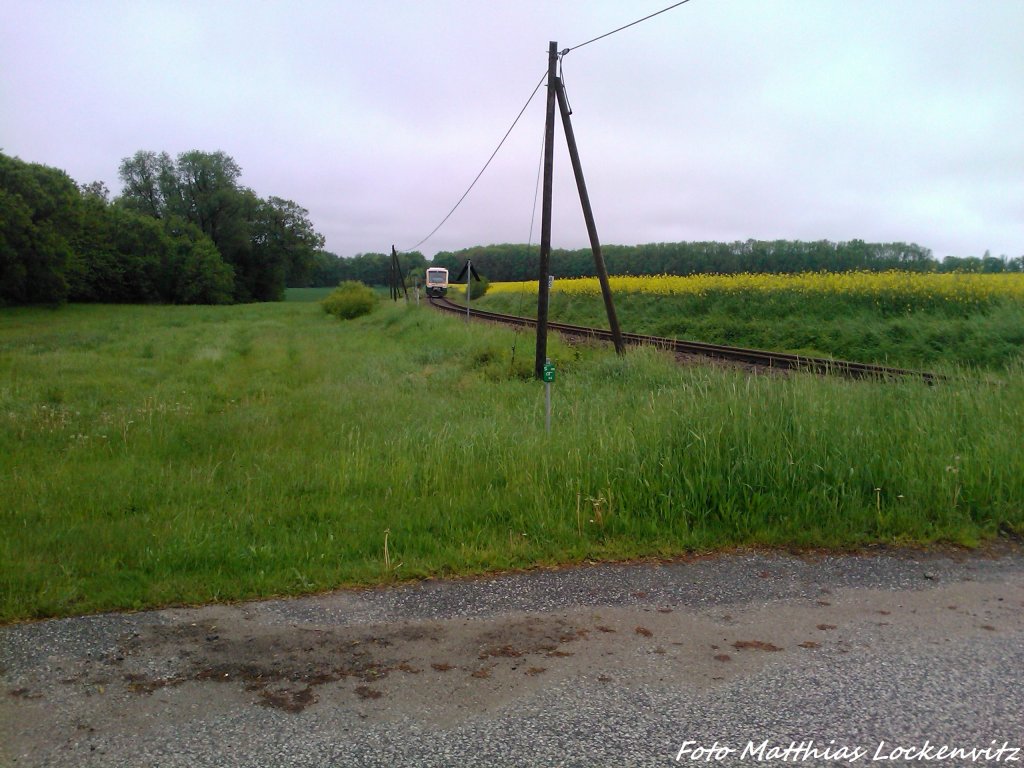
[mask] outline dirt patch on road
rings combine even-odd
[[[144,694],[187,683],[236,684],[257,695],[259,704],[298,713],[318,700],[317,691],[328,684],[350,682],[359,699],[378,699],[383,693],[373,686],[390,677],[459,671],[472,677],[485,678],[500,666],[505,674],[537,667],[541,660],[573,656],[572,645],[587,637],[591,629],[559,618],[528,616],[501,622],[468,622],[460,632],[435,622],[353,628],[299,627],[292,626],[261,628],[225,615],[218,620],[155,626],[125,638],[111,661],[128,692]],[[87,682],[87,676],[69,679],[68,683]]]

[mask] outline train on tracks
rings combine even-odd
[[[447,292],[449,272],[446,268],[436,267],[431,267],[426,270],[425,279],[425,290],[428,297],[436,298],[445,296]]]

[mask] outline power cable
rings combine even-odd
[[[587,41],[571,47],[567,48],[560,52],[560,56],[564,56],[569,52],[590,44],[652,18],[689,2],[689,0],[681,0],[681,1],[649,15],[606,33]]]
[[[528,249],[532,244],[532,235],[534,227],[537,207],[537,203],[541,186],[542,173],[544,157],[545,135],[542,131],[540,154],[536,181],[535,186],[535,195],[532,208],[530,228],[527,247]],[[510,375],[514,374],[514,366],[518,341],[521,330],[521,326],[516,326],[511,353],[510,370]],[[516,314],[522,316],[522,307],[525,291],[526,281],[522,281],[519,298],[518,306]]]
[[[534,228],[537,206],[541,184],[544,157],[545,137],[545,133],[542,131],[541,147],[536,180],[535,185],[535,194],[532,207],[530,228],[528,239],[528,245],[532,245],[532,235]]]
[[[434,229],[423,239],[409,248],[402,249],[402,253],[415,250],[433,236],[449,219],[465,199],[486,170],[524,113],[548,75],[546,69],[544,74],[538,82],[531,94],[511,125],[502,138],[498,145],[467,189],[448,213]]]

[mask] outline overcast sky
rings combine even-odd
[[[687,4],[568,54],[562,61],[573,121],[602,242],[622,244],[687,240],[816,239],[915,242],[944,255],[1024,255],[1024,0],[692,0]],[[545,71],[549,40],[568,48],[671,4],[671,0],[418,0],[132,2],[0,0],[0,149],[8,155],[61,168],[79,182],[102,180],[117,193],[119,161],[137,151],[223,150],[243,167],[242,183],[261,196],[288,197],[308,209],[329,250],[344,256],[413,246],[437,225],[477,174]],[[544,117],[542,88],[486,173],[447,224],[420,249],[425,252],[529,239]],[[578,248],[588,243],[560,126],[556,141],[553,245]],[[539,212],[531,240],[539,239]]]

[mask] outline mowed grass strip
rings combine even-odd
[[[741,545],[854,547],[875,542],[975,542],[1024,525],[1024,467],[1019,446],[1024,424],[1024,379],[1019,368],[982,379],[963,375],[932,388],[914,381],[879,384],[808,376],[755,376],[715,367],[680,367],[663,354],[640,348],[619,359],[606,348],[550,343],[556,366],[553,433],[543,431],[543,386],[531,380],[532,336],[389,302],[368,318],[342,323],[328,316],[313,302],[223,307],[68,306],[60,310],[0,309],[0,621],[118,609],[314,592],[338,586],[595,559],[661,556]]]

